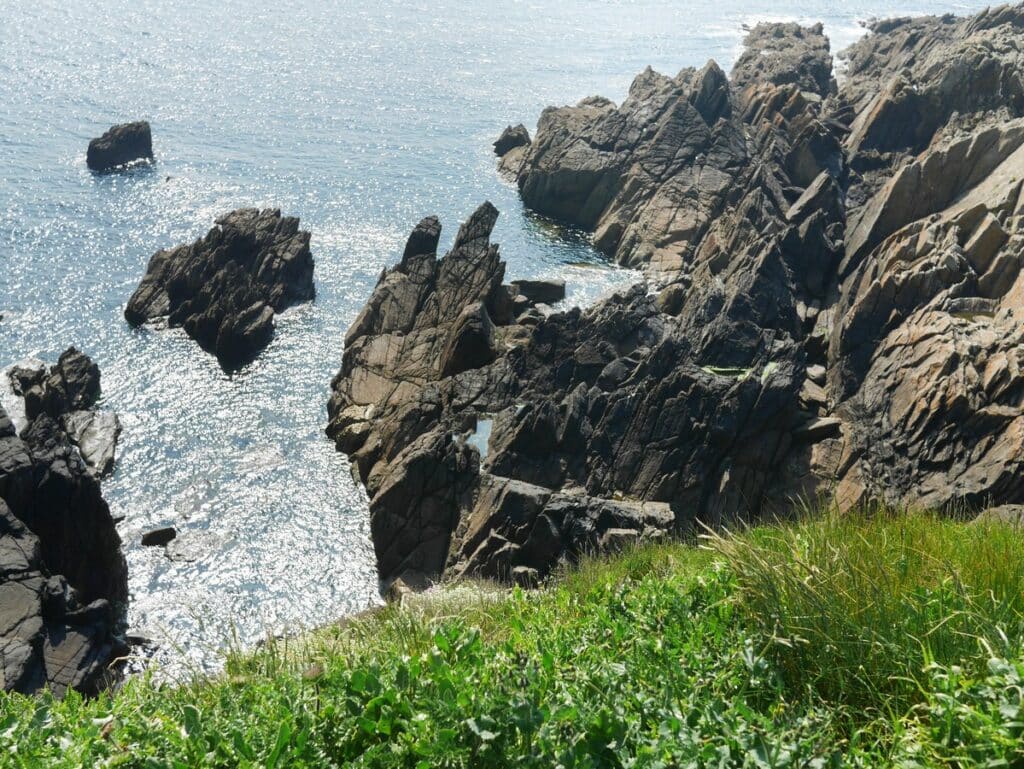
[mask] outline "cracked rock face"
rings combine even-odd
[[[525,311],[518,290],[502,286],[503,266],[488,238],[495,214],[487,204],[471,216],[448,256],[436,258],[438,221],[428,218],[413,233],[401,263],[384,275],[346,340],[345,359],[332,388],[329,431],[370,493],[372,528],[382,580],[408,572],[473,574],[533,583],[558,563],[587,550],[672,532],[786,511],[800,498],[835,497],[843,507],[878,500],[943,507],[1024,503],[1019,462],[1024,424],[1021,346],[1024,149],[1019,53],[1024,39],[1024,9],[1005,5],[962,20],[952,17],[883,21],[846,53],[846,79],[835,83],[831,50],[820,25],[762,24],[753,29],[730,77],[713,62],[669,77],[647,70],[638,76],[621,106],[597,96],[541,114],[536,134],[502,135],[499,169],[514,176],[528,207],[593,231],[595,245],[620,263],[645,270],[646,282],[590,307],[545,315]],[[468,350],[455,367],[444,362],[452,349]]]
[[[0,652],[5,688],[32,693],[46,685],[60,697],[69,687],[92,695],[112,680],[111,662],[126,651],[119,633],[122,607],[127,599],[127,570],[114,523],[93,472],[86,462],[88,439],[62,426],[89,416],[102,419],[107,415],[89,410],[99,392],[99,371],[89,359],[71,347],[52,369],[14,369],[15,391],[25,398],[27,415],[33,412],[28,403],[35,394],[43,409],[32,415],[19,436],[6,412],[0,406]]]
[[[299,229],[299,219],[281,216],[280,210],[239,209],[220,218],[206,236],[190,244],[159,251],[151,257],[145,276],[127,304],[124,316],[134,327],[165,316],[171,327],[181,327],[205,350],[215,355],[227,370],[252,361],[274,336],[274,314],[315,297],[313,278],[314,263],[309,247],[310,233]]]

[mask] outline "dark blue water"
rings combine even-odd
[[[986,4],[911,0],[899,9],[879,0],[790,2],[580,2],[381,1],[195,2],[15,2],[0,0],[0,359],[0,367],[32,354],[52,361],[70,343],[88,352],[103,367],[104,407],[120,413],[124,426],[116,472],[103,487],[121,527],[131,575],[131,624],[163,641],[165,661],[182,652],[196,664],[214,664],[216,650],[233,635],[246,644],[269,632],[321,623],[379,601],[363,493],[350,479],[346,461],[322,434],[329,383],[341,360],[343,336],[383,267],[397,258],[409,228],[427,213],[442,216],[447,244],[461,219],[486,198],[503,211],[495,235],[509,264],[509,277],[560,276],[567,278],[571,302],[587,302],[633,276],[610,268],[580,237],[525,214],[512,187],[495,174],[490,144],[507,122],[533,126],[542,108],[597,93],[621,100],[634,74],[649,64],[667,73],[714,58],[728,67],[738,51],[743,25],[761,18],[823,20],[834,41],[845,46],[860,33],[856,22],[878,13],[972,11]],[[203,235],[217,215],[240,206],[277,206],[312,231],[318,298],[279,317],[276,339],[259,360],[231,379],[181,331],[130,330],[121,312],[154,250]],[[152,121],[157,165],[128,175],[96,177],[84,168],[86,142],[111,124],[136,119]],[[175,560],[137,543],[144,529],[175,525],[190,560]]]

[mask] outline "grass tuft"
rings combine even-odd
[[[1016,528],[996,522],[961,523],[929,514],[878,510],[864,515],[842,515],[834,512],[807,517],[795,523],[757,528],[734,537],[708,536],[712,547],[726,559],[736,576],[745,612],[770,642],[772,658],[792,691],[810,690],[825,699],[862,712],[900,714],[921,701],[930,665],[961,664],[973,675],[983,673],[991,656],[1015,657],[1021,652],[1024,611],[1024,538]]]

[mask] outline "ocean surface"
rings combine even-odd
[[[542,108],[599,93],[620,102],[634,75],[648,65],[667,74],[714,59],[729,68],[739,51],[744,26],[763,19],[823,21],[837,51],[864,33],[858,22],[875,16],[976,11],[986,2],[770,1],[669,2],[436,0],[432,2],[280,0],[32,2],[0,2],[0,367],[32,355],[51,362],[72,343],[102,366],[103,408],[117,411],[124,425],[116,469],[103,488],[119,526],[130,570],[130,627],[161,642],[156,661],[186,669],[215,668],[227,644],[250,645],[266,635],[320,624],[380,602],[363,491],[350,478],[348,464],[323,434],[330,380],[340,365],[344,334],[384,267],[397,259],[410,228],[424,215],[439,214],[446,248],[460,223],[481,201],[490,200],[503,212],[495,232],[511,277],[560,276],[568,281],[570,303],[586,303],[633,278],[590,250],[586,237],[524,212],[514,187],[495,174],[491,143],[506,124],[524,122],[532,131]],[[153,251],[204,235],[217,215],[242,206],[277,207],[311,231],[318,299],[278,317],[276,339],[254,364],[230,377],[179,330],[130,329],[121,314]],[[122,175],[96,176],[85,168],[86,143],[114,123],[137,119],[151,121],[157,164]],[[180,530],[174,558],[139,543],[142,532],[166,524]]]

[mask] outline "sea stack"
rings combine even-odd
[[[219,218],[207,235],[195,242],[160,251],[151,256],[145,276],[127,304],[124,317],[134,326],[165,316],[170,326],[181,327],[205,350],[216,355],[223,367],[230,370],[253,360],[274,335],[274,314],[315,297],[313,278],[314,262],[310,250],[310,232],[299,229],[299,218],[282,216],[280,210],[239,209]]]
[[[151,129],[149,123],[145,121],[114,125],[100,137],[92,139],[89,144],[87,154],[87,165],[92,171],[107,172],[140,160],[153,160]]]

